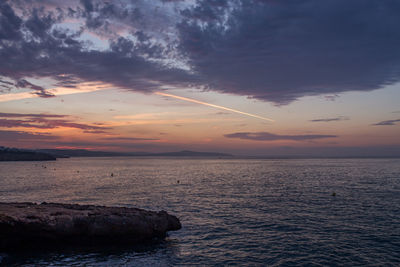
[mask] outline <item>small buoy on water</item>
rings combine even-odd
[[[113,175],[115,174],[111,173],[111,177],[115,176]]]
[[[330,195],[332,196],[336,196],[336,193],[334,192]]]
[[[180,180],[177,180],[178,185],[180,182]]]
[[[79,170],[76,172],[79,173]]]

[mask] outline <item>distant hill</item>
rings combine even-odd
[[[142,152],[134,153],[125,153],[117,152],[97,151],[93,151],[82,149],[38,149],[37,151],[50,154],[56,156],[57,158],[74,157],[108,157],[129,156],[140,156],[147,153],[140,153]]]
[[[9,148],[0,146],[0,161],[37,160],[54,160],[57,158],[82,157],[120,157],[124,156],[137,157],[206,157],[221,158],[234,157],[233,155],[224,153],[214,152],[202,152],[190,151],[186,150],[174,152],[153,153],[141,152],[121,152],[99,151],[94,151],[82,149],[39,149],[33,150],[13,148]]]
[[[203,152],[189,151],[186,150],[182,151],[176,152],[156,153],[152,153],[147,155],[147,156],[151,156],[170,157],[233,157],[233,155],[224,153],[212,152]]]
[[[120,152],[93,151],[81,149],[71,149],[73,150],[67,149],[39,149],[37,151],[53,155],[58,158],[65,157],[118,157],[122,156],[145,157],[233,157],[233,155],[223,153],[211,152],[204,152],[186,151],[188,150],[183,151],[173,152],[157,153],[135,152],[126,153]]]
[[[0,147],[0,161],[41,161],[56,160],[56,157],[50,154],[36,151],[32,150],[27,150],[14,148]]]

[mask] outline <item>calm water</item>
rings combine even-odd
[[[304,160],[172,159],[104,158],[59,159],[55,162],[0,162],[0,201],[59,202],[124,206],[166,211],[179,217],[184,227],[180,231],[172,232],[164,242],[141,247],[98,249],[74,249],[13,255],[0,254],[2,264],[31,266],[44,265],[128,266],[225,265],[272,266],[400,266],[400,159],[311,159]]]

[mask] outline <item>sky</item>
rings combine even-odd
[[[237,155],[282,156],[400,156],[400,2],[396,0],[367,1],[361,0],[122,0],[114,1],[86,0],[60,1],[56,0],[1,0],[0,5],[0,146],[24,148],[59,148],[130,152],[161,152],[185,150],[225,152]]]

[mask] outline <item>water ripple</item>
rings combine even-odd
[[[98,266],[178,266],[196,265],[281,266],[400,266],[400,159],[250,160],[169,159],[109,158],[71,158],[43,164],[28,162],[0,163],[0,201],[59,202],[137,207],[154,210],[165,210],[180,217],[183,227],[180,231],[170,233],[169,237],[161,243],[125,248],[70,249],[65,251],[29,252],[16,255],[0,254],[0,264],[19,266],[56,266],[75,265]]]

